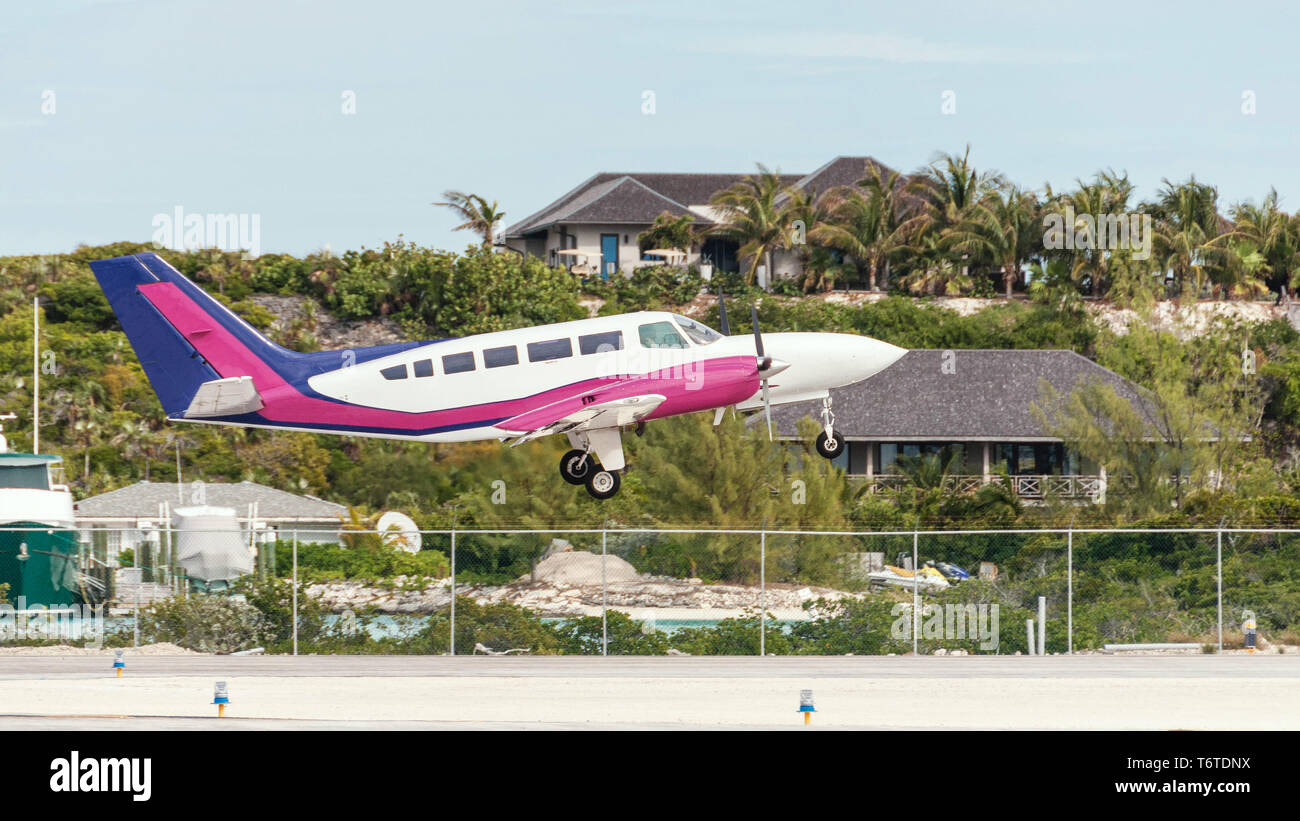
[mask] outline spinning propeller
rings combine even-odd
[[[788,367],[787,363],[777,361],[765,354],[758,318],[757,305],[751,306],[751,316],[755,342],[757,372],[760,376],[765,417],[770,441],[774,438],[771,414],[771,407],[769,391],[769,378]],[[727,336],[731,334],[724,294],[720,283],[717,292],[719,308],[719,321],[721,333]]]
[[[773,361],[771,357],[765,356],[758,318],[757,305],[755,304],[750,307],[757,355],[757,369],[761,379],[762,395],[769,440],[773,440],[773,433],[769,392],[769,378],[772,374]]]

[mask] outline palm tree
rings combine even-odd
[[[109,415],[104,403],[107,397],[107,391],[99,381],[81,380],[56,390],[48,407],[54,424],[64,424],[64,431],[82,451],[83,459],[82,480],[88,488],[90,472],[90,452],[97,442]]]
[[[959,222],[947,230],[949,245],[955,251],[974,258],[992,258],[1001,268],[1006,298],[1011,300],[1013,286],[1019,276],[1021,264],[1032,256],[1035,248],[1040,247],[1037,218],[1038,207],[1035,195],[1012,185],[988,192],[982,199],[968,206]]]
[[[484,197],[453,190],[442,192],[446,201],[432,203],[435,205],[452,209],[464,221],[452,230],[470,230],[482,236],[482,245],[493,246],[498,224],[505,218],[505,212],[499,208],[497,201],[493,201],[489,205]]]
[[[840,188],[828,194],[831,219],[818,227],[815,236],[818,243],[834,248],[867,266],[870,290],[879,291],[880,278],[887,270],[891,257],[907,245],[908,226],[903,218],[904,208],[900,200],[902,187],[900,172],[884,172],[880,166],[871,165],[866,178],[860,181],[857,188]]]
[[[994,259],[986,255],[974,257],[968,252],[959,255],[952,247],[951,229],[969,216],[969,211],[996,189],[1007,184],[998,172],[978,172],[969,161],[970,145],[961,156],[941,153],[926,167],[913,175],[906,188],[907,195],[916,203],[914,214],[905,223],[905,233],[910,239],[909,251],[930,258],[921,278],[932,279],[936,276],[945,280],[945,290],[949,293],[969,288],[973,281],[970,275],[971,269],[994,264]],[[918,271],[914,270],[910,277],[915,291]]]
[[[974,282],[964,265],[959,266],[946,246],[944,236],[927,231],[919,235],[905,249],[911,256],[912,270],[901,278],[901,282],[914,294],[943,295],[956,296],[970,289]]]
[[[1209,243],[1221,234],[1221,218],[1217,211],[1217,188],[1197,182],[1193,174],[1186,182],[1175,184],[1166,179],[1162,180],[1164,187],[1155,201],[1145,206],[1156,221],[1155,242],[1157,257],[1181,290],[1185,280],[1192,280],[1192,298],[1198,298],[1206,283],[1217,271],[1215,267],[1220,249]]]
[[[1277,190],[1272,188],[1259,205],[1247,202],[1234,206],[1229,210],[1234,224],[1231,231],[1218,237],[1212,242],[1229,246],[1246,243],[1262,258],[1254,273],[1263,277],[1267,290],[1279,290],[1283,287],[1300,287],[1300,240],[1297,236],[1295,220],[1279,208]]]
[[[713,230],[716,235],[735,241],[740,245],[739,257],[751,260],[745,281],[752,284],[756,280],[758,264],[764,263],[770,278],[773,271],[772,252],[790,247],[791,227],[787,212],[788,203],[779,202],[784,187],[778,174],[759,163],[758,174],[749,176],[715,195],[711,203],[720,213],[719,225]]]
[[[1230,300],[1235,297],[1249,299],[1268,293],[1270,289],[1265,278],[1267,267],[1267,259],[1258,249],[1254,242],[1247,240],[1233,240],[1222,244],[1223,252],[1219,254],[1219,284],[1222,288],[1224,298]],[[1214,243],[1216,250],[1221,246],[1216,241],[1232,234],[1225,234],[1216,239]]]
[[[1048,198],[1061,206],[1070,206],[1076,215],[1074,224],[1064,226],[1065,230],[1087,238],[1088,242],[1076,244],[1074,250],[1066,252],[1069,256],[1071,278],[1082,285],[1088,286],[1093,297],[1101,298],[1111,283],[1113,265],[1117,249],[1107,248],[1099,235],[1104,232],[1099,221],[1105,215],[1125,215],[1129,208],[1129,200],[1134,189],[1126,173],[1117,174],[1112,170],[1099,171],[1088,184],[1076,178],[1077,190],[1059,197],[1053,197],[1049,187]]]
[[[832,254],[817,244],[817,238],[832,217],[829,197],[819,197],[816,190],[793,189],[788,192],[788,198],[784,204],[784,212],[791,228],[788,246],[793,249],[804,275],[803,289],[806,293],[818,290],[830,290],[834,283],[834,276],[838,265]],[[798,233],[792,229],[797,223],[804,229]]]
[[[926,167],[913,177],[908,186],[908,192],[919,198],[921,205],[918,224],[921,230],[938,232],[959,222],[968,208],[982,200],[989,193],[1006,183],[998,172],[978,172],[969,161],[970,148],[968,144],[961,158],[953,154],[940,154]]]

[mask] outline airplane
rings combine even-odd
[[[727,409],[765,411],[771,438],[771,405],[821,399],[823,429],[815,444],[820,455],[833,459],[844,450],[844,439],[836,434],[829,389],[864,380],[898,360],[906,350],[869,337],[831,333],[760,333],[756,308],[752,310],[753,336],[731,336],[724,299],[720,304],[721,333],[687,317],[667,312],[644,311],[447,339],[303,353],[278,346],[154,253],[147,252],[89,263],[169,420],[429,442],[509,441],[512,446],[553,434],[565,434],[572,448],[561,458],[560,473],[565,482],[584,486],[596,500],[615,496],[625,464],[621,431],[630,427],[642,434],[646,421],[712,409],[716,426]]]

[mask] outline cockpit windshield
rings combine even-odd
[[[698,345],[708,345],[722,338],[721,334],[704,324],[684,316],[674,314],[673,318],[686,335]]]

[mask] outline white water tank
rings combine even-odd
[[[234,509],[210,506],[174,508],[172,512],[175,527],[177,559],[189,577],[205,581],[229,581],[251,573],[254,567],[254,557],[239,525]]]

